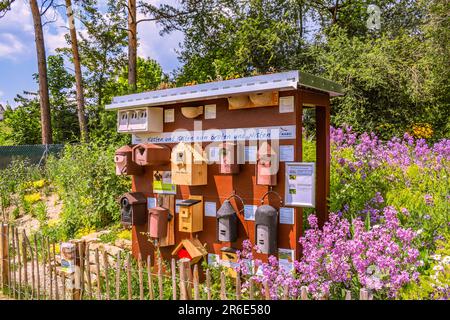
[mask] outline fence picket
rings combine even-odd
[[[207,296],[207,300],[211,300],[212,299],[211,292],[211,280],[210,271],[208,268],[206,271],[206,288]]]
[[[62,290],[62,300],[66,300],[66,277],[65,272],[62,272],[61,274]]]
[[[139,286],[140,300],[144,300],[144,293],[143,278],[142,261],[141,253],[140,255],[139,253],[138,260],[138,270],[139,282]]]
[[[36,270],[36,274],[37,288],[36,286],[37,294],[37,299],[40,300],[41,298],[40,294],[41,294],[40,274],[39,259],[38,243],[37,239],[37,235],[35,233],[34,238],[34,242],[35,256]]]
[[[116,259],[116,271],[115,269],[116,275],[115,292],[116,300],[120,300],[120,281],[121,263],[120,264],[121,260],[120,252],[117,252]]]
[[[46,268],[46,262],[47,260],[45,246],[45,238],[41,235],[40,240],[41,238],[41,247],[42,261],[43,269],[42,267],[43,275],[43,298],[46,299],[48,298],[47,291],[47,280],[46,273],[47,275]]]
[[[128,300],[132,300],[132,296],[131,279],[131,260],[130,253],[128,253],[127,256],[127,284],[128,296]]]
[[[171,267],[172,285],[172,296],[173,300],[177,300],[177,291],[176,274],[176,262],[174,258],[172,258],[171,261]]]
[[[58,273],[56,267],[56,254],[55,243],[52,243],[53,261],[54,280],[55,286],[55,299],[58,300],[59,300],[58,275]]]
[[[21,293],[22,275],[22,268],[20,247],[19,236],[18,228],[15,229],[16,244],[17,256],[18,270],[19,268],[18,277],[18,287],[17,285],[18,291],[18,295],[19,301],[22,297]]]
[[[236,300],[241,300],[241,282],[240,273],[237,273],[236,276]]]
[[[85,259],[86,263],[85,266],[87,278],[87,280],[89,299],[91,299],[93,298],[92,291],[92,283],[91,274],[90,255],[90,245],[88,242],[85,249]]]
[[[222,271],[221,270],[220,277],[220,282],[221,286],[220,291],[220,296],[221,300],[227,300],[226,289],[226,277],[224,272]]]
[[[306,286],[302,286],[301,289],[301,300],[308,300],[308,290]]]
[[[199,289],[199,279],[198,270],[198,266],[196,263],[194,266],[193,280],[194,290],[194,300],[200,300]]]
[[[110,300],[110,293],[109,274],[109,269],[108,254],[106,250],[103,250],[103,261],[105,272],[104,270],[105,277],[104,281],[105,281],[105,291],[106,300]]]
[[[100,268],[99,255],[99,251],[97,247],[95,250],[95,262],[97,278],[97,300],[102,300],[101,283],[101,275]]]
[[[85,261],[84,257],[85,253],[85,244],[83,241],[79,241],[81,242],[77,243],[78,248],[79,260],[79,274],[80,282],[79,280],[80,285],[79,290],[80,288],[79,299],[82,300],[85,292],[85,274],[84,270],[85,265]]]
[[[149,298],[150,300],[154,300],[154,292],[152,275],[151,264],[151,257],[150,253],[147,257],[147,272],[148,282],[149,294]]]
[[[159,296],[159,300],[163,300],[163,275],[162,264],[162,260],[160,256],[158,259],[158,280]]]
[[[254,283],[253,278],[250,278],[249,283],[249,289],[250,293],[249,294],[250,300],[255,300],[254,289]]]
[[[264,292],[265,300],[271,300],[270,293],[270,291],[269,286],[267,281],[264,281],[263,285],[264,287]]]

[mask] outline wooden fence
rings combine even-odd
[[[132,259],[129,252],[119,252],[114,256],[96,246],[93,250],[90,243],[77,242],[77,265],[75,272],[67,273],[59,266],[56,245],[47,238],[37,234],[31,237],[14,226],[0,223],[0,289],[6,294],[15,299],[62,300],[170,300],[210,300],[214,299],[227,300],[270,300],[268,283],[255,283],[251,280],[244,287],[241,283],[241,277],[230,277],[225,270],[217,271],[208,268],[204,275],[204,281],[200,281],[198,265],[191,266],[188,260],[171,260],[170,264],[160,259],[153,264],[150,257],[145,261]],[[361,289],[359,297],[352,297],[361,300],[370,300],[369,290]],[[308,300],[307,288],[302,286],[300,300]],[[289,296],[287,287],[282,289],[281,299],[287,300]],[[345,300],[352,300],[351,293],[347,290]]]

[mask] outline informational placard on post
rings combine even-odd
[[[147,200],[147,205],[148,209],[155,208],[156,206],[156,198],[152,197],[148,197]]]
[[[282,207],[281,207],[279,211],[280,213],[280,224],[289,224],[293,225],[294,223],[294,208]]]
[[[245,162],[252,163],[256,163],[257,157],[257,146],[251,145],[249,146],[245,146],[245,150],[244,148],[245,154]]]
[[[255,219],[255,215],[257,207],[256,205],[245,205],[244,208],[244,219],[246,220],[250,220],[254,221]]]
[[[184,201],[181,199],[177,199],[175,200],[176,206],[175,205],[176,210],[175,208],[176,213],[179,213],[179,210],[180,206],[178,204],[182,203]]]
[[[282,145],[279,147],[280,153],[280,157],[279,157],[281,162],[285,162],[294,161],[294,145]]]
[[[294,254],[294,250],[290,249],[278,248],[279,267],[287,272],[290,272],[294,270],[294,261],[295,257]]]
[[[205,216],[214,217],[216,217],[216,202],[205,202]]]
[[[172,183],[172,172],[170,171],[153,171],[153,191],[154,193],[163,194],[176,194],[176,185]]]
[[[216,105],[214,104],[210,105],[205,105],[205,119],[216,119]]]
[[[170,123],[175,121],[175,110],[173,109],[165,109],[164,112],[164,122],[166,123]]]
[[[208,261],[208,265],[209,265],[213,266],[218,267],[220,263],[220,256],[218,254],[214,254],[208,253],[207,259]]]
[[[285,191],[285,206],[308,207],[315,207],[315,163],[311,162],[285,162],[286,169],[285,172]]]

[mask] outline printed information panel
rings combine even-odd
[[[296,162],[285,163],[286,168],[285,173],[285,181],[286,185],[285,198],[285,206],[308,207],[315,207],[315,163]]]

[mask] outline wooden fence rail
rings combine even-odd
[[[261,283],[252,279],[245,283],[240,275],[232,279],[225,270],[208,269],[201,278],[198,265],[191,266],[189,260],[183,258],[177,262],[174,258],[167,264],[160,258],[153,262],[150,256],[145,260],[140,257],[135,262],[129,252],[118,253],[113,256],[98,247],[90,248],[91,244],[80,241],[76,242],[77,262],[74,272],[68,273],[61,268],[56,243],[52,243],[48,238],[36,234],[32,237],[14,226],[0,223],[0,290],[14,299],[59,300],[112,300],[152,300],[156,299],[205,300],[219,299],[224,300],[271,300],[268,282]],[[358,296],[352,297],[350,290],[345,293],[345,299],[372,300],[370,290],[361,289]],[[285,300],[292,299],[289,295],[289,287],[285,286],[277,298]],[[306,287],[302,287],[298,299],[307,300],[311,298]]]

